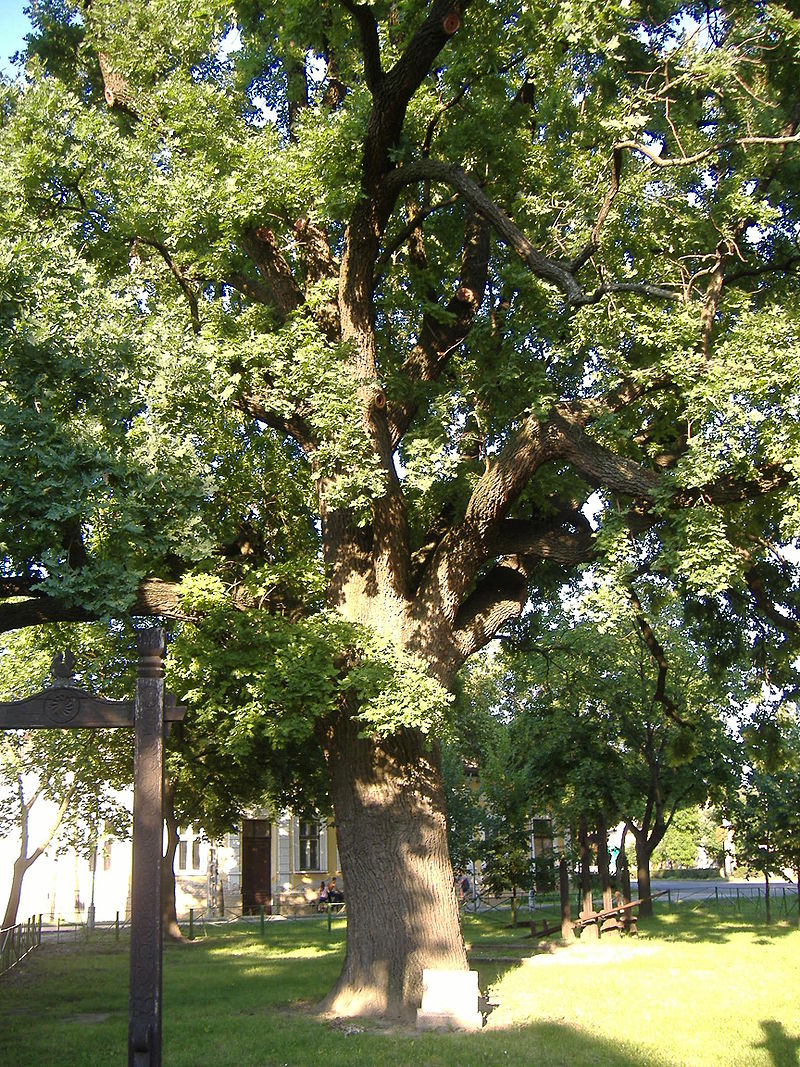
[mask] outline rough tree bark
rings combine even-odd
[[[332,1013],[347,1015],[376,1014],[399,1017],[409,1016],[418,1008],[423,968],[467,969],[467,963],[446,836],[444,795],[437,746],[418,732],[410,729],[383,739],[359,736],[359,727],[346,709],[323,741],[331,782],[340,857],[345,878],[348,921],[346,958],[338,982],[322,1006]]]

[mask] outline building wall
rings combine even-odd
[[[36,861],[25,876],[18,921],[41,914],[44,922],[87,922],[89,905],[94,900],[96,922],[114,922],[118,912],[122,921],[130,917],[131,842],[108,839],[100,841],[93,871],[90,859],[76,855],[75,851],[52,848]],[[211,842],[196,824],[180,828],[180,844],[175,858],[176,904],[178,918],[187,918],[190,908],[213,915],[238,914],[242,908],[242,828]],[[270,822],[271,911],[282,912],[309,908],[317,898],[320,881],[336,877],[338,885],[342,886],[334,828],[321,821],[314,845],[309,845],[307,833],[301,840],[301,821],[286,811]],[[4,907],[11,878],[3,882],[2,874],[10,872],[18,845],[12,838],[0,843],[0,904]],[[250,813],[252,818],[270,818],[266,811]]]

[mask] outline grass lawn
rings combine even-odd
[[[482,985],[499,1004],[481,1034],[427,1033],[385,1028],[369,1022],[333,1022],[317,1019],[312,1010],[337,975],[344,949],[344,923],[338,920],[329,934],[326,921],[268,922],[263,940],[258,925],[212,928],[192,944],[166,947],[164,962],[164,1067],[317,1067],[430,1067],[486,1064],[587,1067],[762,1065],[766,1067],[797,1067],[800,1062],[800,930],[785,923],[752,926],[739,917],[679,907],[662,911],[642,928],[639,938],[580,945],[532,955],[534,943],[504,925],[508,916],[464,916],[464,930]],[[45,946],[0,982],[0,1063],[22,1067],[125,1064],[127,1053],[127,944],[99,937],[89,944]]]

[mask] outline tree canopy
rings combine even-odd
[[[629,582],[666,573],[699,598],[743,597],[759,605],[774,644],[797,642],[797,568],[780,548],[798,538],[798,167],[797,16],[789,3],[614,0],[597,4],[457,0],[256,4],[218,0],[38,0],[23,81],[3,85],[0,106],[0,483],[0,628],[106,616],[156,615],[190,622],[196,647],[263,647],[261,666],[243,652],[236,698],[270,719],[273,734],[317,744],[328,767],[350,911],[347,964],[329,1006],[341,1011],[411,1011],[425,965],[466,966],[446,848],[437,743],[458,668],[530,605],[553,597],[554,579],[598,559]],[[225,703],[220,676],[203,678],[201,655],[192,688],[211,704]],[[370,904],[390,893],[395,924]],[[285,671],[284,694],[273,683],[273,664]]]

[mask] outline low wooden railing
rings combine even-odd
[[[0,930],[0,975],[4,974],[15,966],[31,952],[41,944],[41,936],[42,918],[40,914],[12,927]]]

